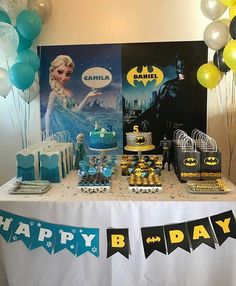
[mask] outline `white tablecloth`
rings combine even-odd
[[[230,193],[221,195],[196,195],[188,193],[186,184],[180,184],[172,172],[164,171],[162,175],[163,181],[163,192],[159,194],[134,194],[127,191],[127,179],[123,177],[117,177],[114,183],[112,192],[105,194],[81,194],[77,189],[77,175],[73,172],[60,184],[55,184],[49,192],[43,195],[10,195],[7,190],[7,184],[0,188],[0,209],[19,215],[52,223],[100,229],[100,254],[98,258],[88,253],[76,258],[68,251],[64,250],[56,254],[50,255],[42,248],[29,251],[21,242],[7,243],[0,237],[0,286],[116,286],[153,286],[220,286],[224,285],[235,286],[236,276],[236,240],[230,238],[226,240],[224,244],[213,249],[205,245],[200,246],[192,252],[188,253],[181,249],[177,249],[168,256],[155,251],[146,260],[144,255],[141,232],[141,227],[165,225],[197,219],[231,210],[236,214],[236,190],[233,185],[228,182]],[[109,227],[129,229],[129,234],[131,255],[127,259],[119,253],[107,258],[107,244],[106,231]]]

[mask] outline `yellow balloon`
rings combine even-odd
[[[236,0],[220,0],[220,3],[221,1],[224,5],[228,6],[231,6],[235,4],[236,4]]]
[[[225,47],[223,53],[223,57],[225,64],[229,67],[234,71],[236,71],[236,40],[231,40]]]
[[[206,88],[215,88],[221,79],[221,73],[217,67],[212,63],[206,63],[199,67],[199,68],[197,72],[197,78],[199,83]]]
[[[230,7],[229,8],[229,15],[231,21],[234,17],[235,15],[236,17],[236,4],[235,4]]]

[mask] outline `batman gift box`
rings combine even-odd
[[[221,178],[221,152],[219,151],[213,152],[205,151],[201,151],[201,179],[205,179],[209,180],[210,179],[214,179]]]
[[[186,182],[191,179],[200,179],[200,152],[198,151],[184,151],[179,148],[175,149],[177,161],[175,163],[175,168],[176,174],[180,181],[182,182]]]

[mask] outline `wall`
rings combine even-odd
[[[52,16],[44,25],[37,45],[86,44],[141,42],[175,41],[192,40],[202,40],[205,27],[211,21],[203,16],[200,7],[200,0],[195,1],[183,0],[148,0],[144,1],[140,0],[101,0],[97,1],[93,0],[51,0],[53,7]],[[10,107],[13,103],[12,95],[8,95],[7,99],[0,98],[0,132],[1,136],[0,147],[0,184],[12,177],[15,173],[15,152],[21,148],[19,131],[16,131],[12,125],[12,121],[9,115]],[[30,127],[31,143],[40,139],[39,107],[39,98],[31,103],[31,129]],[[213,134],[217,132],[210,121],[208,126]],[[211,98],[211,111],[217,103]],[[212,119],[211,113],[207,115]]]

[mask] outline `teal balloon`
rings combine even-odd
[[[40,61],[39,57],[34,51],[30,50],[24,50],[20,52],[17,57],[17,62],[23,62],[27,63],[33,68],[36,73],[40,66]]]
[[[16,87],[21,90],[25,90],[29,88],[33,83],[35,78],[35,73],[33,69],[29,64],[22,62],[18,62],[11,66],[9,73],[11,82],[15,87]]]
[[[10,24],[11,24],[11,21],[9,17],[6,12],[5,12],[1,10],[0,11],[0,22],[4,22]]]
[[[16,23],[17,29],[21,35],[25,38],[29,40],[33,40],[38,37],[41,31],[42,25],[41,19],[37,12],[30,10],[24,10],[17,16]]]
[[[33,42],[32,40],[29,40],[25,38],[21,35],[17,29],[16,25],[15,28],[18,34],[19,38],[19,42],[17,50],[18,53],[22,51],[22,50],[26,50],[30,48],[32,46]]]

